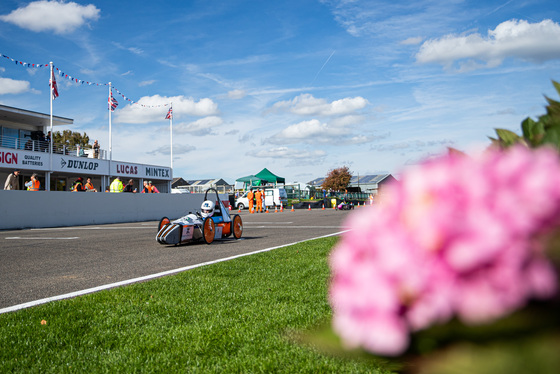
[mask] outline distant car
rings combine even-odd
[[[342,201],[337,207],[338,210],[349,210],[354,209],[354,204],[352,203],[348,203],[344,201]]]
[[[287,206],[287,202],[288,203],[286,190],[283,188],[265,188],[265,198],[264,207],[274,207]],[[242,196],[237,199],[235,203],[235,209],[243,209],[248,208],[249,205],[247,196],[248,192],[245,192]]]
[[[215,203],[214,214],[210,217],[203,217],[200,212],[190,213],[171,222],[168,217],[163,217],[158,224],[158,231],[156,237],[157,242],[161,244],[170,244],[175,245],[187,243],[204,241],[205,243],[210,244],[216,239],[227,238],[233,235],[233,238],[237,239],[241,238],[243,230],[243,225],[241,217],[236,214],[231,216],[220,199],[217,190],[211,188],[206,191],[204,201],[211,200],[208,197],[208,192],[215,191]]]

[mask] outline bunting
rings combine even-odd
[[[79,79],[63,72],[57,67],[53,65],[53,69],[56,69],[57,73],[60,77],[68,80],[78,84],[85,84],[91,86],[107,86],[109,83],[97,83]],[[13,59],[6,55],[0,53],[0,56],[9,60],[13,62],[17,65],[30,68],[36,68],[49,67],[51,63],[43,64],[39,64],[23,62],[18,60]],[[154,108],[165,107],[169,105],[169,103],[158,105],[146,105],[138,103],[127,97],[117,89],[115,87],[111,88],[123,97],[123,99],[133,104],[141,106],[145,108]],[[53,98],[58,97],[58,92],[55,81],[54,91],[52,89]],[[51,77],[51,80],[54,80],[54,73]]]
[[[0,53],[0,56],[5,58],[8,59],[13,62],[17,65],[19,65],[30,68],[38,68],[47,67],[50,65],[49,63],[45,64],[41,64],[29,63],[16,60],[5,55]]]

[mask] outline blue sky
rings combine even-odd
[[[519,131],[522,119],[544,114],[545,95],[558,99],[550,80],[560,81],[560,3],[556,0],[464,1],[457,0],[435,1],[289,0],[277,1],[235,0],[165,1],[82,1],[72,2],[3,0],[0,4],[0,53],[22,62],[44,64],[52,61],[59,70],[81,81],[112,84],[119,106],[112,116],[113,156],[115,160],[163,165],[170,165],[169,121],[164,119],[168,103],[173,102],[173,135],[174,175],[187,179],[222,178],[229,182],[267,168],[291,182],[306,182],[325,175],[333,168],[348,166],[355,176],[387,172],[398,175],[402,168],[441,153],[449,146],[471,153],[487,145],[496,127]],[[76,83],[57,75],[60,96],[54,101],[54,114],[75,119],[71,130],[85,132],[107,149],[109,141],[107,101],[109,87]],[[49,113],[48,69],[17,66],[7,58],[0,58],[0,104]]]

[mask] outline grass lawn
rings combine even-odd
[[[111,373],[132,372],[162,372],[269,373],[273,372],[306,373],[378,372],[371,362],[348,361],[324,355],[310,348],[293,342],[290,333],[310,328],[325,321],[331,313],[327,298],[329,271],[326,258],[337,238],[325,238],[191,270],[183,273],[129,286],[56,302],[0,315],[0,372],[76,373],[105,372]]]

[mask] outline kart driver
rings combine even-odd
[[[210,217],[214,214],[215,207],[215,203],[213,201],[207,200],[203,202],[201,206],[201,214],[203,218]]]

